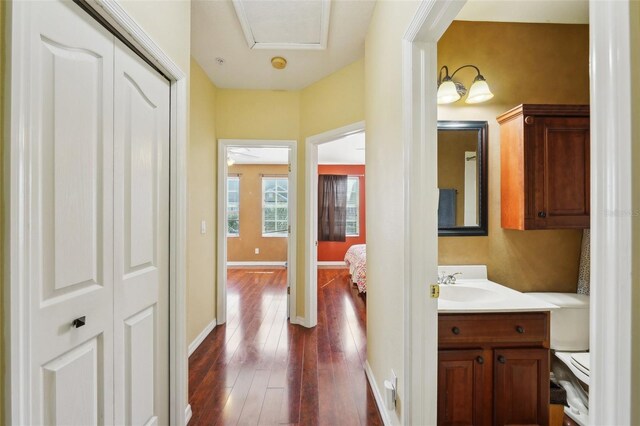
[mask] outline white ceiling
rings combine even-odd
[[[331,0],[327,49],[302,50],[250,48],[231,0],[193,0],[191,4],[192,18],[191,31],[192,55],[203,68],[211,80],[220,88],[289,90],[301,89],[363,57],[365,36],[375,4],[374,0]],[[256,41],[260,41],[255,37],[264,37],[266,41],[293,41],[291,34],[296,33],[300,43],[308,41],[312,31],[308,35],[299,29],[302,22],[306,20],[308,26],[316,25],[318,8],[309,7],[306,11],[301,10],[286,12],[284,25],[282,19],[273,17],[274,11],[297,7],[297,3],[309,0],[260,0],[260,5],[252,8],[250,21],[254,22],[257,34],[253,34]],[[272,68],[270,61],[273,56],[284,56],[289,63],[283,71]],[[220,66],[215,58],[224,58],[224,63]]]
[[[455,19],[466,21],[516,22],[527,23],[549,23],[572,24],[589,24],[588,0],[469,0]]]
[[[359,132],[330,142],[319,145],[318,150],[318,164],[347,164],[351,165],[356,164],[365,164],[365,132]]]

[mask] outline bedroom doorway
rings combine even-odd
[[[236,305],[236,300],[227,301],[228,267],[239,268],[249,275],[272,273],[271,269],[284,269],[286,277],[286,317],[295,322],[296,305],[295,267],[296,215],[296,141],[282,140],[232,140],[220,139],[218,149],[218,216],[217,229],[218,237],[217,315],[216,324],[226,323],[228,314],[227,304],[232,302]]]
[[[318,269],[336,269],[337,276],[342,275],[339,270],[348,268],[344,261],[345,254],[350,247],[356,245],[363,249],[366,240],[365,213],[365,122],[359,122],[307,138],[306,143],[306,182],[307,186],[305,203],[308,209],[310,219],[305,230],[307,268],[305,272],[305,317],[302,324],[307,327],[315,327],[318,322]],[[332,225],[325,223],[324,230],[333,235],[318,236],[320,215],[318,207],[319,193],[319,180],[328,188],[337,188],[335,183],[328,180],[334,178],[320,179],[320,175],[336,176],[342,192],[346,192],[346,200],[341,196],[346,203],[338,213],[338,229],[330,230],[326,227],[336,225],[331,219]],[[334,206],[325,204],[325,211],[331,210],[332,219]],[[328,285],[333,279],[329,279],[322,285]],[[358,287],[364,291],[364,281]],[[324,239],[333,241],[320,241]]]

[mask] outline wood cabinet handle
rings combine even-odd
[[[506,363],[506,360],[504,356],[500,355],[497,358],[498,362],[502,363],[502,364]]]
[[[458,335],[460,334],[460,329],[458,327],[454,326],[451,330],[453,334]]]
[[[522,326],[518,325],[517,327],[516,325],[516,331],[520,334],[524,334],[525,330]]]
[[[533,116],[526,116],[524,122],[528,125],[530,125],[534,123],[534,119]]]
[[[484,358],[482,356],[478,356],[476,359],[477,363],[479,364],[483,364],[484,362]]]

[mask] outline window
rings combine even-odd
[[[359,236],[359,177],[355,176],[349,176],[347,180],[347,203],[346,226],[346,236]]]
[[[239,177],[227,177],[227,237],[239,237],[239,208],[240,204],[239,195]]]
[[[285,175],[281,177],[263,177],[262,183],[263,205],[263,214],[262,233],[263,237],[286,237],[288,233],[288,179]]]

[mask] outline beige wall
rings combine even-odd
[[[633,252],[632,276],[633,300],[632,306],[636,307],[632,312],[632,347],[631,359],[636,361],[632,363],[632,378],[631,401],[632,413],[631,418],[633,423],[640,423],[640,361],[640,312],[637,308],[640,304],[640,179],[640,131],[640,121],[636,118],[640,116],[640,82],[636,79],[631,80],[632,100],[632,106],[631,117],[636,117],[632,124],[633,154],[633,164],[637,166],[633,168],[633,201],[633,244],[632,248]],[[631,75],[637,77],[640,73],[640,2],[631,2],[631,11],[630,15],[631,27],[631,41],[630,45],[632,62]]]
[[[478,131],[456,131],[438,130],[438,188],[443,189],[456,189],[456,218],[455,222],[456,226],[464,226],[465,194],[465,152],[476,152],[478,144]]]
[[[288,165],[240,165],[236,164],[228,168],[229,175],[239,175],[240,187],[240,214],[239,237],[227,237],[227,257],[228,261],[248,262],[253,261],[287,261],[288,238],[278,237],[262,237],[262,175],[288,175]],[[259,254],[255,254],[256,247],[260,250]]]
[[[6,2],[2,1],[0,4],[0,133],[3,141],[5,139],[4,116],[5,118],[4,100],[5,69],[7,61],[6,55],[9,51],[5,47],[5,24]],[[6,284],[4,277],[4,212],[4,207],[0,211],[0,239],[3,243],[0,246],[0,275],[2,282]],[[4,143],[0,143],[0,200],[3,200],[3,207],[4,205],[4,163],[3,158]],[[4,383],[5,373],[4,338],[0,340],[0,383]],[[4,291],[0,291],[0,330],[5,330],[4,317]],[[4,424],[4,385],[0,389],[0,424]]]
[[[191,0],[166,0],[160,1],[138,0],[116,0],[127,12],[132,17],[181,69],[188,76],[191,59],[190,51],[191,11]]]
[[[401,380],[404,373],[403,335],[404,331],[403,287],[404,275],[404,214],[403,181],[405,171],[402,146],[403,126],[402,101],[402,38],[417,8],[418,1],[378,1],[376,5],[365,43],[365,109],[367,146],[366,153],[367,175],[367,244],[367,359],[371,367],[379,389],[384,389],[383,382],[390,374],[392,368]],[[396,412],[390,414],[394,425],[403,423],[404,398],[403,389],[405,384],[400,380]]]
[[[576,291],[581,239],[581,231],[571,230],[547,231],[523,231],[503,230],[500,225],[500,136],[496,116],[520,103],[554,103],[589,104],[588,25],[519,24],[455,21],[438,43],[438,66],[448,65],[450,69],[469,63],[477,65],[487,80],[495,97],[490,101],[473,107],[461,101],[447,106],[439,106],[439,120],[487,120],[489,125],[489,235],[485,237],[439,237],[439,264],[488,264],[489,279],[522,291]],[[474,77],[473,73],[465,74],[458,75],[468,85]]]
[[[187,342],[191,342],[216,318],[216,299],[215,288],[216,266],[216,246],[217,228],[216,223],[217,175],[216,171],[217,157],[216,127],[215,120],[216,87],[212,84],[198,63],[192,59],[190,69],[190,113],[189,120],[190,132],[188,170],[188,222],[187,259]],[[200,224],[203,219],[207,224],[207,234],[200,234]]]

